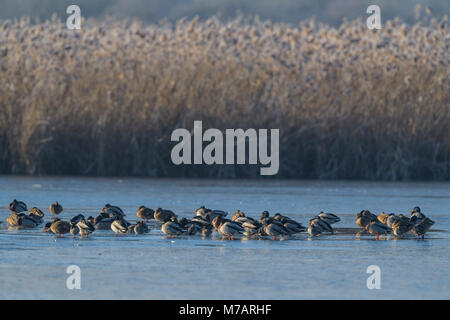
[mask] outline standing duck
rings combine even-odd
[[[365,226],[365,228],[371,235],[375,234],[376,236],[376,240],[379,240],[379,235],[382,234],[387,234],[391,232],[393,230],[392,229],[378,221],[374,221]]]
[[[321,219],[316,216],[312,219],[310,219],[309,224],[310,227],[313,226],[321,229],[321,233],[325,232],[334,233],[334,231],[331,225],[326,221]],[[318,229],[314,228],[312,229],[316,230]]]
[[[63,208],[57,201],[50,205],[49,209],[50,213],[57,216],[63,211]]]
[[[398,237],[402,237],[403,235],[411,230],[414,225],[414,223],[410,222],[409,219],[405,220],[400,218],[398,219],[392,223],[392,226],[393,234]]]
[[[95,231],[95,228],[93,224],[83,218],[75,225],[79,228],[80,236],[81,238],[85,237],[86,238],[93,232]]]
[[[147,233],[149,232],[149,228],[145,222],[143,221],[138,221],[134,227],[134,230],[135,234],[142,234]]]
[[[431,218],[425,217],[420,220],[416,217],[418,216],[413,216],[412,218],[411,216],[411,221],[414,225],[411,230],[412,232],[423,239],[425,234],[431,227],[435,222],[430,219]],[[416,222],[419,221],[418,223]]]
[[[140,206],[136,214],[137,214],[138,217],[148,222],[149,219],[153,219],[154,217],[154,213],[155,211],[151,209],[144,206]]]
[[[425,219],[426,216],[422,213],[420,207],[414,207],[412,211],[411,209],[410,219],[411,218],[415,216],[416,217],[415,222],[415,224],[417,224],[421,223],[423,219]]]
[[[267,219],[266,219],[264,224],[260,230],[260,234],[263,235],[267,235],[273,237],[273,240],[277,240],[277,236],[289,235],[289,233],[284,226],[279,224],[276,219],[273,219],[269,218]]]
[[[14,199],[13,202],[10,203],[9,206],[10,211],[18,213],[21,213],[27,211],[27,206],[24,202]]]
[[[175,213],[170,210],[163,209],[158,207],[154,213],[154,217],[157,221],[164,222],[164,223],[167,222],[171,221],[172,218],[176,218],[177,216]]]
[[[172,216],[169,221],[166,222],[162,224],[161,229],[162,232],[169,236],[169,238],[175,237],[175,236],[184,234],[186,231],[178,222],[175,216]]]
[[[115,218],[114,216],[112,223],[111,222],[110,227],[116,234],[127,234],[129,231],[129,226],[130,224],[121,217],[117,216]]]
[[[243,233],[245,230],[242,226],[237,223],[224,218],[222,217],[224,216],[221,215],[217,216],[213,219],[212,224],[218,232],[220,235],[228,237],[229,240],[234,240],[234,236]]]

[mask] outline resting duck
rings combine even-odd
[[[322,220],[326,221],[330,225],[338,222],[341,220],[337,215],[330,213],[325,213],[322,211],[316,216]]]
[[[312,226],[317,227],[321,229],[321,233],[325,232],[334,233],[334,231],[332,227],[328,222],[317,217],[312,218],[314,219],[310,219],[309,224],[310,228]],[[314,229],[316,230],[315,227]]]
[[[395,236],[400,237],[401,237],[406,233],[410,231],[414,225],[409,219],[406,220],[399,218],[397,220],[392,223],[392,227],[391,227]]]
[[[154,213],[154,217],[157,221],[164,222],[164,223],[167,222],[171,221],[172,218],[177,218],[177,216],[173,211],[165,209],[159,208],[158,207]]]
[[[9,205],[9,210],[14,212],[19,213],[27,211],[27,206],[24,202],[14,199]]]
[[[184,234],[186,231],[178,222],[175,216],[172,216],[168,222],[163,223],[160,230],[171,238],[175,237],[175,236]]]
[[[96,229],[99,230],[109,230],[111,229],[111,225],[114,220],[113,221],[114,218],[109,217],[109,214],[105,213],[100,213],[96,218],[95,216],[93,223]]]
[[[273,219],[280,221],[284,226],[287,224],[293,225],[302,230],[303,231],[307,230],[306,229],[302,224],[286,216],[281,215],[280,213],[276,213],[273,217]]]
[[[147,233],[149,232],[149,228],[145,222],[143,221],[138,221],[134,227],[134,230],[135,234],[142,234]]]
[[[220,216],[217,216],[212,220],[212,224],[218,232],[220,235],[228,237],[229,240],[233,240],[235,235],[238,235],[244,232],[245,230],[242,226],[237,223],[224,218],[223,217],[222,215],[218,215]]]
[[[109,204],[105,204],[105,205],[101,212],[108,215],[110,218],[117,217],[124,218],[122,217],[126,216],[124,212],[120,207],[111,205]]]
[[[393,231],[392,230],[392,229],[386,225],[378,221],[374,221],[370,223],[364,228],[372,235],[375,234],[376,236],[376,240],[379,240],[379,235],[382,234],[387,234]]]
[[[245,213],[240,210],[237,210],[232,216],[232,221],[235,221],[237,218],[242,217],[246,217]]]
[[[378,214],[377,220],[383,224],[387,225],[385,224],[387,224],[386,221],[389,215],[384,212],[381,212],[379,216]]]
[[[413,216],[412,218],[411,216],[411,221],[414,225],[411,230],[412,232],[423,239],[425,234],[431,227],[435,222],[430,219],[431,218],[425,217],[420,220],[416,217],[418,216]]]
[[[323,229],[319,226],[315,224],[310,224],[307,230],[308,234],[311,236],[318,236],[322,234],[323,233]]]
[[[50,228],[52,232],[58,235],[59,237],[63,237],[63,235],[69,232],[70,232],[71,225],[69,222],[57,219],[52,223]]]
[[[136,214],[137,214],[138,217],[148,222],[148,220],[153,219],[154,217],[154,213],[155,211],[151,209],[144,206],[140,206]]]
[[[83,218],[77,224],[78,229],[79,227],[80,236],[81,238],[85,237],[86,238],[93,232],[95,231],[95,228],[93,224]]]
[[[43,223],[44,219],[44,214],[39,208],[35,207],[34,207],[30,209],[29,214],[28,216],[36,222],[36,224],[40,224]]]
[[[84,215],[80,214],[77,215],[70,219],[70,222],[75,225],[80,221],[83,219],[85,219]]]
[[[31,228],[35,228],[38,224],[35,219],[22,213],[17,213],[15,212],[13,210],[7,219],[7,222],[10,226],[15,227],[17,227],[25,229]]]
[[[277,240],[277,236],[289,235],[289,233],[283,225],[278,223],[276,219],[272,219],[268,218],[270,219],[266,219],[264,224],[260,230],[260,235],[267,235],[273,237],[273,240]]]
[[[110,228],[117,234],[115,235],[122,234],[126,234],[129,232],[129,228],[130,224],[121,217],[117,216],[111,219],[113,219],[112,223],[110,224]]]
[[[51,214],[58,215],[63,211],[63,208],[57,201],[55,202],[54,203],[50,205],[49,210]]]
[[[378,220],[378,217],[374,214],[367,210],[362,210],[361,212],[356,215],[356,225],[360,227],[364,228],[370,223]]]

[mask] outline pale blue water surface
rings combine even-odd
[[[409,183],[290,181],[183,180],[49,177],[20,177],[0,176],[0,252],[0,299],[9,299],[208,299],[450,299],[450,183]],[[81,240],[68,234],[61,240],[42,232],[42,226],[32,230],[7,230],[8,205],[14,198],[25,201],[29,208],[36,205],[45,212],[47,221],[51,219],[47,206],[58,200],[65,208],[61,216],[65,220],[79,213],[96,216],[107,202],[122,207],[131,223],[137,219],[135,212],[140,205],[169,208],[181,216],[192,217],[195,209],[202,205],[228,211],[230,216],[237,208],[254,217],[264,210],[286,214],[306,225],[309,219],[320,211],[334,212],[343,219],[334,228],[354,227],[355,214],[365,208],[377,214],[382,211],[408,214],[412,207],[418,206],[436,222],[425,240],[409,239],[400,241],[386,236],[383,241],[375,241],[372,236],[357,237],[353,234],[342,233],[310,239],[305,233],[283,241],[261,240],[245,240],[223,241],[216,235],[207,240],[198,236],[167,239],[153,223],[150,234],[138,236],[133,235],[115,236],[112,231],[96,231],[89,239]],[[66,284],[66,269],[70,264],[81,267],[81,290],[68,290]],[[369,275],[365,272],[369,265],[378,265],[381,270],[381,290],[369,290],[365,284]]]

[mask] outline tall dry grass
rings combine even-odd
[[[175,25],[164,24],[144,26],[137,22],[112,21],[84,24],[81,31],[67,31],[64,24],[56,20],[33,26],[26,18],[16,22],[0,21],[0,173],[100,175],[197,176],[241,177],[258,176],[259,170],[254,166],[173,166],[170,160],[170,132],[179,127],[192,128],[194,120],[203,120],[203,128],[280,128],[280,177],[317,178],[355,178],[397,180],[420,179],[450,180],[450,34],[445,20],[407,26],[396,20],[386,22],[382,31],[370,31],[362,21],[345,22],[337,29],[311,20],[295,26],[239,17],[227,23],[213,17],[204,22],[179,20]]]

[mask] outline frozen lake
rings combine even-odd
[[[0,299],[110,299],[363,299],[450,299],[450,183],[405,183],[292,181],[176,180],[114,178],[22,177],[0,176],[0,252]],[[309,219],[321,211],[331,212],[341,216],[341,222],[332,226],[338,228],[355,227],[355,214],[365,208],[379,215],[381,211],[407,214],[416,205],[436,223],[424,239],[396,240],[388,236],[377,242],[372,236],[356,237],[352,234],[338,234],[310,239],[305,233],[284,241],[258,240],[223,241],[216,235],[209,239],[203,239],[199,236],[168,239],[155,226],[148,235],[115,236],[112,231],[97,231],[88,239],[73,238],[70,234],[59,240],[43,232],[41,227],[31,230],[7,230],[6,219],[9,214],[8,205],[14,198],[26,202],[29,208],[37,206],[45,212],[47,221],[51,219],[48,209],[51,202],[58,201],[65,207],[61,217],[66,220],[78,213],[96,216],[107,202],[119,206],[126,212],[128,221],[136,221],[136,209],[141,205],[171,209],[180,216],[192,217],[195,209],[201,206],[229,211],[229,216],[238,209],[255,218],[265,209],[272,214],[278,212],[287,215],[307,225]],[[81,290],[69,290],[66,286],[66,269],[70,264],[81,267]],[[369,290],[365,283],[370,275],[365,272],[369,265],[378,265],[381,270],[381,290]]]

